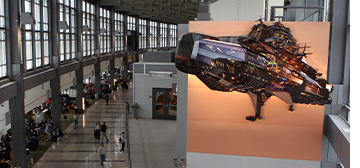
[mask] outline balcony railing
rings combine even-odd
[[[324,7],[321,6],[317,7],[297,6],[272,6],[271,9],[270,21],[279,21],[277,20],[284,21],[297,21],[316,22],[320,22],[324,21]]]

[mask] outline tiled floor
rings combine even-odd
[[[100,99],[93,105],[88,108],[84,114],[80,116],[78,129],[74,129],[74,124],[71,124],[64,132],[64,136],[59,138],[58,142],[54,142],[50,148],[46,152],[34,166],[36,168],[92,168],[101,167],[99,154],[97,150],[100,145],[100,141],[94,138],[93,131],[95,128],[95,124],[98,120],[100,123],[105,122],[108,127],[108,133],[107,135],[110,140],[106,145],[106,162],[104,163],[105,167],[125,168],[125,155],[118,152],[121,146],[118,140],[121,132],[124,131],[124,106],[125,102],[132,103],[132,90],[127,90],[123,93],[121,90],[116,90],[109,101],[109,105],[106,105],[105,99]]]

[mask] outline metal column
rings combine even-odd
[[[113,59],[109,60],[110,68],[109,67],[110,76],[110,84],[114,86],[114,82],[115,64],[115,60],[114,56],[115,52],[115,32],[114,34],[115,28],[115,10],[113,6],[110,11],[110,31],[109,29],[111,40],[111,50],[112,58]]]
[[[10,81],[15,81],[16,83],[17,95],[9,100],[9,104],[11,119],[12,138],[13,164],[15,166],[20,166],[23,168],[27,168],[26,162],[27,162],[26,158],[25,123],[24,100],[24,83],[23,79],[24,67],[21,61],[21,47],[20,24],[20,16],[19,1],[9,0],[5,2],[5,10],[8,15],[8,21],[6,27],[6,33],[7,39],[11,43],[6,43],[9,55],[7,63],[8,67],[11,67],[9,73]]]
[[[330,36],[328,68],[328,82],[334,85],[334,90],[331,95],[334,101],[329,105],[325,105],[324,129],[324,133],[322,147],[321,168],[330,168],[336,166],[339,158],[343,165],[347,168],[349,164],[346,158],[347,151],[351,150],[348,148],[340,148],[339,139],[343,138],[341,134],[337,134],[340,136],[331,136],[336,133],[331,127],[335,124],[329,117],[330,114],[342,114],[346,119],[347,115],[347,109],[343,105],[349,104],[350,78],[350,61],[349,59],[350,55],[348,51],[350,43],[349,38],[350,30],[350,25],[348,21],[349,17],[349,0],[330,0],[330,19],[331,23],[330,32]],[[331,142],[337,142],[335,143],[329,143]]]
[[[171,38],[170,33],[170,25],[171,24],[167,23],[167,32],[166,43],[167,45],[165,46],[169,49],[167,50],[170,50],[170,36]]]
[[[128,14],[126,13],[123,14],[124,18],[124,25],[123,29],[124,35],[123,41],[124,39],[124,46],[125,56],[123,57],[124,69],[122,73],[122,75],[123,79],[127,79],[127,71],[129,67],[128,62],[128,56],[127,39],[127,32],[128,18],[127,20]]]
[[[150,49],[150,19],[146,19],[146,49]]]
[[[83,55],[82,51],[83,49],[82,24],[83,26],[82,20],[83,16],[82,15],[82,1],[80,0],[76,0],[76,26],[77,36],[76,34],[77,39],[76,48],[77,48],[76,53],[77,51],[76,59],[79,61],[80,65],[79,69],[75,70],[76,79],[77,99],[77,108],[82,107],[82,99],[84,94],[83,85]]]
[[[161,39],[160,33],[161,34],[160,28],[161,30],[160,25],[160,21],[155,22],[157,23],[157,27],[156,32],[157,30],[157,35],[156,39],[157,41],[157,45],[156,47],[159,51],[160,49],[161,44],[160,46]]]
[[[61,109],[60,98],[59,96],[61,91],[60,88],[60,66],[59,45],[59,31],[58,27],[59,23],[59,8],[58,1],[56,0],[50,0],[50,15],[51,21],[50,19],[51,34],[50,38],[51,42],[51,56],[50,63],[53,68],[55,68],[56,72],[56,76],[51,80],[50,81],[51,92],[52,104],[52,108],[51,112],[53,121],[56,126],[60,128],[61,122]]]
[[[139,62],[139,16],[136,16],[135,19],[135,26],[136,36],[134,40],[135,40],[135,47],[136,53],[134,57],[134,61],[132,62]]]
[[[94,37],[95,43],[95,55],[98,59],[100,56],[100,1],[95,1],[95,38]],[[99,60],[95,65],[94,63],[95,77],[95,87],[96,93],[98,96],[96,97],[100,98],[101,94],[101,90],[100,85],[101,84],[100,67],[101,62]]]

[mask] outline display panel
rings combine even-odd
[[[248,93],[251,97],[255,108],[255,116],[249,116],[245,118],[252,121],[263,119],[260,114],[261,107],[273,94],[288,104],[288,110],[294,111],[293,103],[317,104],[322,105],[331,103],[331,99],[328,94],[332,91],[332,86],[328,84],[324,78],[321,78],[322,73],[318,72],[306,62],[305,58],[312,53],[305,52],[309,46],[305,45],[301,47],[293,36],[290,29],[278,21],[268,25],[264,24],[260,19],[259,23],[255,24],[247,35],[239,36],[222,36],[218,37],[196,33],[186,33],[181,36],[177,50],[175,59],[176,67],[183,72],[195,75],[211,89],[221,91],[236,91],[244,93]]]

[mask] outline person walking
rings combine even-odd
[[[101,136],[101,141],[102,143],[105,137],[107,142],[108,140],[109,142],[109,140],[106,134],[107,134],[107,127],[104,121],[102,126],[101,124],[101,130],[102,136],[101,134],[102,138]]]
[[[52,136],[54,128],[50,123],[45,129],[46,135],[47,133],[47,141],[51,141],[52,140]]]
[[[105,153],[106,151],[104,147],[105,146],[104,143],[101,143],[100,147],[98,148],[98,152],[100,155],[100,164],[103,168],[104,167],[103,163],[105,160]]]
[[[121,135],[120,134],[119,142],[120,142],[122,146],[120,150],[120,153],[123,153],[124,152],[125,142],[125,134],[123,131]]]
[[[108,105],[109,98],[109,94],[106,94],[105,97],[106,105]]]
[[[78,127],[78,122],[79,116],[77,112],[73,115],[74,123],[74,129],[77,129]]]
[[[94,137],[98,139],[99,141],[100,139],[100,128],[101,126],[99,121],[98,121],[95,126],[94,135]]]

